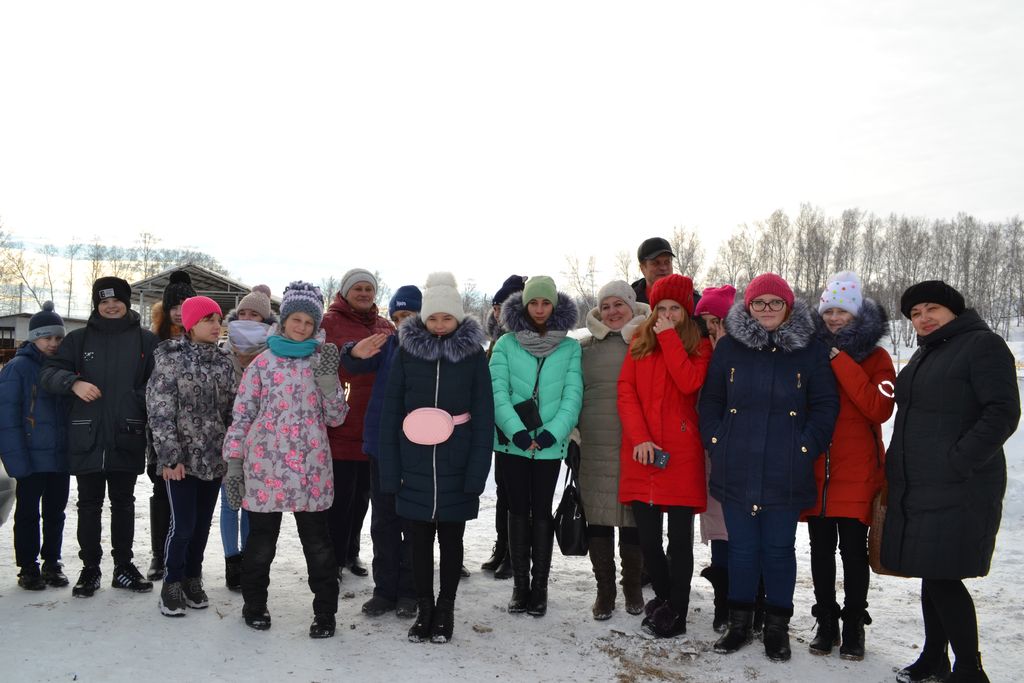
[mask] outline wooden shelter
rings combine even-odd
[[[186,263],[166,270],[145,279],[132,283],[133,297],[133,307],[141,314],[143,326],[148,326],[150,319],[150,309],[155,302],[160,300],[173,272],[180,270],[186,271],[191,278],[193,287],[199,295],[206,296],[217,302],[225,315],[231,310],[237,307],[239,300],[251,291],[251,287],[202,266]],[[279,297],[271,297],[271,305],[274,312],[279,312],[280,302]]]

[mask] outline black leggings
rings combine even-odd
[[[836,572],[835,551],[838,543],[843,566],[844,606],[849,610],[857,612],[866,608],[869,583],[869,569],[867,549],[868,527],[857,519],[849,518],[813,516],[808,519],[812,577],[817,605],[827,607],[836,603]]]
[[[922,579],[921,600],[925,629],[925,642],[922,654],[934,655],[945,650],[948,643],[952,646],[956,659],[966,662],[973,660],[978,650],[977,618],[973,601],[967,589],[961,580],[932,579]]]
[[[639,545],[640,541],[638,531],[636,527],[618,527],[619,533],[620,545]],[[587,534],[589,538],[614,538],[614,534],[616,527],[588,524],[587,529]]]
[[[678,614],[685,615],[688,609],[691,577],[693,572],[693,507],[667,506],[669,544],[668,549],[669,561],[662,543],[663,531],[663,514],[660,506],[654,506],[638,501],[633,501],[632,506],[645,566],[656,595],[660,599],[668,601]]]
[[[532,516],[539,519],[550,518],[552,513],[552,503],[561,465],[561,460],[540,460],[499,452],[496,457],[502,461],[501,467],[505,485],[509,514],[521,516]]]
[[[465,529],[465,521],[435,522],[409,520],[412,536],[413,576],[418,599],[433,599],[433,552],[435,533],[440,547],[440,587],[438,595],[439,599],[455,600],[463,561],[463,540]]]

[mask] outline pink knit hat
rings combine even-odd
[[[703,290],[700,301],[697,303],[694,314],[698,316],[704,313],[712,315],[720,319],[724,319],[735,301],[736,290],[734,286],[727,284],[720,287],[708,287]]]
[[[680,303],[691,317],[694,313],[693,292],[693,281],[688,277],[677,274],[671,274],[656,281],[651,288],[649,295],[649,301],[652,309],[656,307],[658,302],[664,299],[671,299]]]
[[[762,295],[768,294],[777,296],[785,301],[788,309],[792,310],[794,302],[794,294],[789,284],[781,277],[773,273],[765,273],[754,278],[748,285],[744,294],[744,306],[749,307],[752,300]]]
[[[197,323],[207,316],[212,314],[223,315],[221,308],[215,301],[208,297],[204,296],[197,296],[186,299],[181,305],[182,324],[186,332],[190,331],[194,326]]]

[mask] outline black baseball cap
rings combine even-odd
[[[677,256],[672,251],[671,247],[668,241],[659,237],[655,237],[647,239],[643,242],[638,249],[637,255],[640,262],[655,258],[660,255],[667,253],[673,257]]]

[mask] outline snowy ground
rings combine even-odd
[[[813,634],[812,593],[805,527],[798,530],[798,579],[795,614],[791,626],[794,654],[790,664],[770,664],[758,642],[731,656],[713,654],[711,587],[700,577],[694,577],[687,637],[669,641],[650,641],[638,636],[639,619],[619,608],[609,622],[594,622],[589,612],[594,586],[588,558],[556,557],[552,571],[548,615],[541,619],[505,613],[511,582],[495,580],[477,569],[493,543],[493,488],[485,494],[481,518],[467,526],[466,562],[474,574],[460,586],[454,639],[449,645],[411,644],[404,637],[411,622],[390,615],[373,620],[358,609],[371,594],[372,580],[345,574],[336,638],[313,642],[306,634],[311,615],[311,596],[304,580],[304,563],[293,525],[286,521],[272,573],[269,606],[275,620],[269,632],[256,632],[243,626],[240,595],[224,589],[220,539],[215,515],[205,572],[211,607],[174,620],[158,614],[157,593],[134,595],[110,588],[110,558],[103,564],[104,586],[92,599],[72,599],[70,588],[31,592],[17,588],[10,523],[0,527],[0,675],[4,681],[185,681],[202,677],[213,680],[334,681],[358,676],[367,681],[402,681],[426,674],[433,680],[578,681],[856,681],[860,683],[894,680],[893,671],[915,660],[923,635],[918,597],[919,581],[872,575],[869,602],[874,625],[867,628],[867,657],[862,663],[809,655],[806,646]],[[977,604],[984,663],[992,681],[1014,681],[1024,668],[1024,602],[1018,570],[1024,566],[1024,433],[1021,429],[1007,444],[1010,478],[991,576],[966,582]],[[143,571],[149,563],[148,480],[141,478],[137,490],[136,559]],[[74,518],[75,491],[73,487],[64,547],[67,572],[73,582],[79,570]],[[695,572],[708,563],[708,549],[697,542]],[[369,536],[363,534],[363,558],[370,558]]]

